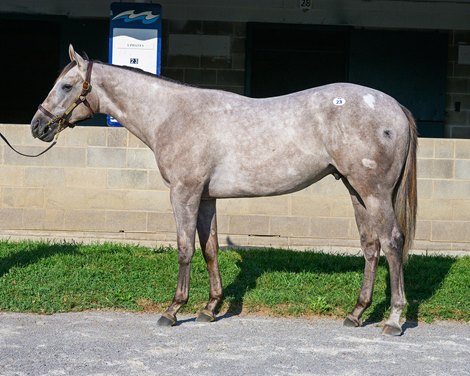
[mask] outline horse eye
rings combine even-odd
[[[62,89],[67,92],[69,92],[72,88],[73,86],[69,84],[64,84],[63,86],[62,84]]]

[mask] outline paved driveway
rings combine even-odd
[[[379,326],[371,325],[360,328],[344,328],[339,320],[313,319],[309,320],[269,318],[251,316],[222,318],[215,323],[207,324],[196,323],[192,318],[182,316],[180,324],[172,328],[161,328],[156,325],[159,315],[151,314],[108,312],[87,312],[44,316],[25,314],[0,313],[0,376],[39,375],[219,375],[407,375],[470,375],[470,324],[442,323],[408,325],[404,335],[397,338],[383,337]]]

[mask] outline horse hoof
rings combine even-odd
[[[387,325],[384,325],[382,332],[383,335],[388,336],[399,336],[403,333],[401,328],[398,324],[398,326],[390,324],[385,324]]]
[[[362,325],[362,321],[360,319],[356,319],[349,315],[349,316],[346,317],[343,323],[343,326],[350,327],[359,327]]]
[[[212,322],[216,320],[216,318],[214,314],[212,312],[204,310],[199,313],[197,318],[196,319],[197,322]]]
[[[163,314],[160,318],[157,323],[158,326],[165,327],[170,327],[175,325],[176,323],[176,317],[172,317],[169,315]]]

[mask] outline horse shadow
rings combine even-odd
[[[411,255],[407,263],[404,267],[405,289],[407,304],[405,316],[406,321],[403,326],[403,330],[416,327],[420,318],[420,309],[421,305],[434,295],[442,284],[456,260],[454,257],[444,256]],[[382,320],[390,308],[390,304],[391,292],[389,274],[386,280],[386,298],[382,301],[369,313],[365,324],[372,323]]]
[[[42,260],[53,256],[57,254],[69,254],[73,255],[78,253],[78,247],[72,243],[55,244],[53,243],[32,243],[24,243],[18,244],[18,251],[11,251],[9,255],[0,259],[0,278],[7,274],[12,267],[26,267]]]
[[[355,272],[363,274],[364,264],[364,257],[313,252],[301,252],[289,250],[261,248],[256,249],[252,247],[248,248],[230,248],[239,254],[240,258],[237,264],[240,271],[236,278],[224,289],[224,298],[228,303],[228,308],[221,318],[242,314],[246,293],[256,288],[257,281],[264,273],[280,272],[299,273],[303,272],[318,273],[340,273]],[[405,277],[405,289],[408,302],[406,313],[406,321],[403,325],[404,330],[418,326],[420,305],[433,296],[446,277],[455,259],[448,257],[433,257],[412,255],[404,269]],[[388,269],[387,265],[386,289],[384,298],[379,302],[375,302],[364,314],[365,321],[364,325],[374,324],[383,320],[388,316],[391,296]],[[354,295],[359,293],[359,288],[352,288],[350,293]],[[423,278],[423,274],[427,278],[426,282],[421,281],[417,282],[417,278]],[[386,265],[385,257],[381,257],[380,264]],[[433,273],[423,273],[423,271],[433,271]],[[353,310],[353,304],[349,309]]]

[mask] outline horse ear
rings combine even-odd
[[[85,80],[85,78],[87,67],[87,63],[84,58],[77,53],[74,49],[71,43],[69,46],[69,56],[71,61],[76,63],[79,70],[79,71]]]

